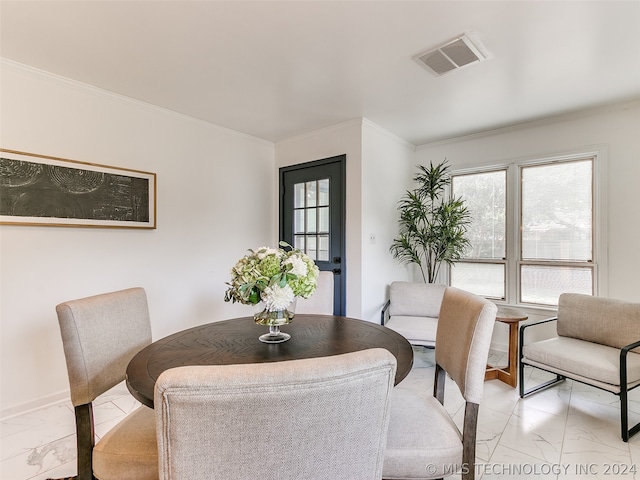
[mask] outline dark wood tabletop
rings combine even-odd
[[[373,348],[385,348],[397,358],[396,384],[407,376],[413,364],[413,349],[404,337],[390,329],[374,323],[345,317],[324,315],[301,315],[295,316],[291,324],[282,326],[281,330],[290,334],[292,338],[284,343],[266,344],[259,341],[257,337],[268,331],[268,327],[256,325],[252,316],[216,322],[184,330],[154,342],[136,354],[127,367],[126,378],[127,386],[134,397],[146,406],[153,408],[153,402],[155,381],[163,371],[175,367],[189,365],[222,365],[273,362],[335,355]]]

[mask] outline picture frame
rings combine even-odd
[[[15,225],[127,228],[156,229],[156,174],[132,169],[115,167],[0,148],[0,224]]]

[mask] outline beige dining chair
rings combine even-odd
[[[392,396],[392,409],[382,477],[389,480],[406,479],[434,479],[460,473],[463,480],[474,479],[476,435],[479,406],[482,398],[485,371],[497,309],[496,305],[481,297],[452,287],[447,287],[442,302],[436,336],[435,360],[436,364],[433,397],[398,385]],[[454,381],[465,401],[463,427],[461,432],[444,407],[445,387],[447,375]]]
[[[297,298],[295,312],[301,314],[312,314],[333,315],[334,311],[334,275],[332,271],[320,271],[316,288],[313,294],[307,300],[301,297]]]
[[[256,364],[179,367],[162,372],[156,383],[154,404],[157,420],[160,478],[164,480],[374,480],[381,479],[383,456],[389,419],[389,397],[393,387],[396,368],[396,358],[385,349],[375,348],[334,356]]]
[[[72,404],[74,405],[76,419],[78,480],[149,480],[158,478],[158,460],[154,414],[152,409],[142,406],[126,417],[95,443],[94,424],[92,402],[99,396],[125,379],[125,370],[130,359],[141,349],[151,343],[151,330],[146,293],[143,288],[133,288],[60,303],[56,308],[67,366]]]

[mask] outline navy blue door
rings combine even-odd
[[[280,239],[303,251],[313,259],[321,270],[328,270],[334,272],[334,315],[345,315],[345,254],[344,250],[345,214],[345,170],[346,156],[342,155],[321,160],[280,168]]]

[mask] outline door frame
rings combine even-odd
[[[347,271],[346,254],[346,154],[343,154],[327,158],[281,167],[279,169],[279,213],[278,211],[279,224],[278,229],[279,241],[290,241],[284,238],[284,177],[286,173],[311,167],[316,167],[334,163],[338,163],[341,174],[341,180],[338,186],[340,196],[342,199],[342,207],[339,213],[340,217],[341,233],[338,239],[340,244],[341,258],[340,267],[341,273],[338,275],[334,275],[334,295],[339,292],[342,300],[341,304],[334,310],[334,314],[344,316],[346,313],[346,275]]]

